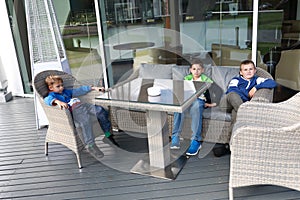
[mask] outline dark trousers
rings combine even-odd
[[[221,110],[227,112],[232,113],[231,129],[232,131],[233,126],[236,121],[236,117],[238,109],[243,102],[241,98],[238,94],[234,92],[227,93],[229,94],[224,95],[220,101],[220,102],[219,106]]]

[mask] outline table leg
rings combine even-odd
[[[175,179],[179,173],[186,162],[187,157],[183,155],[179,152],[176,153],[170,152],[169,141],[167,114],[166,112],[156,111],[147,111],[147,125],[148,137],[149,157],[141,160],[131,169],[131,172],[141,174],[148,175],[161,178],[171,179]]]
[[[170,165],[170,151],[167,145],[169,142],[168,131],[167,114],[166,112],[154,111],[148,111],[147,116],[147,123],[148,139],[149,153],[150,165],[154,167],[165,168],[169,163]]]

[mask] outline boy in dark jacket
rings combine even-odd
[[[231,128],[232,128],[236,120],[237,111],[240,105],[245,102],[250,100],[254,95],[256,91],[262,88],[267,88],[271,89],[276,87],[276,83],[273,79],[262,78],[255,75],[256,69],[254,62],[250,60],[243,60],[240,65],[240,76],[232,78],[230,82],[227,90],[225,94],[221,100],[219,106],[221,110],[232,113],[232,117]],[[225,154],[230,152],[229,150],[229,146],[228,144],[216,149],[215,147],[214,152],[216,156],[221,156]]]

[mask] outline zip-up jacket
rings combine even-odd
[[[199,98],[203,100],[208,103],[211,103],[211,99],[210,97],[209,90],[206,90],[205,92],[201,94],[198,98]],[[196,80],[195,81],[205,82],[212,83],[213,83],[212,79],[211,79],[207,76],[205,74],[201,74],[199,78]],[[185,75],[184,80],[186,80],[193,81],[193,76],[194,75],[190,74],[186,76]]]
[[[81,86],[81,87],[70,90],[71,89],[64,89],[62,93],[49,92],[48,97],[47,95],[44,99],[44,101],[47,105],[51,106],[53,105],[53,101],[57,99],[58,100],[67,103],[69,103],[72,98],[77,96],[81,96],[86,94],[91,91],[91,87],[89,86]]]
[[[272,89],[270,88],[275,88],[277,84],[274,80],[260,77],[256,76],[254,76],[251,80],[247,80],[242,77],[243,76],[237,76],[239,77],[234,77],[230,82],[226,94],[230,92],[235,92],[240,95],[240,96],[244,103],[245,102],[250,100],[249,93],[250,90],[254,87],[258,90],[262,88],[267,88]]]

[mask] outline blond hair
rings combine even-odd
[[[60,76],[56,75],[50,75],[46,77],[45,82],[48,86],[52,86],[54,83],[58,83],[59,82],[63,83],[63,80]]]

